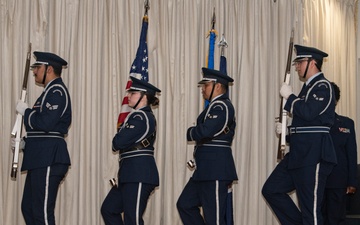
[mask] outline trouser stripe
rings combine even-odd
[[[216,224],[218,225],[220,224],[219,217],[219,182],[220,181],[216,180]]]
[[[47,169],[46,179],[45,190],[44,207],[44,217],[45,225],[48,225],[48,220],[47,209],[48,199],[49,189],[49,185],[50,169],[52,167],[48,166]]]
[[[318,185],[319,172],[320,164],[319,162],[316,167],[315,177],[314,194],[314,202],[313,209],[314,221],[314,225],[317,225],[317,200],[318,196],[317,195],[318,187],[319,183]]]
[[[139,213],[140,202],[141,196],[142,182],[139,182],[138,193],[137,197],[136,210],[136,224],[139,225],[140,220]]]

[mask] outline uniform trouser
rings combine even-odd
[[[194,181],[191,177],[181,194],[177,202],[177,207],[182,221],[184,225],[225,225],[226,199],[228,191],[228,186],[233,181],[221,181],[217,180],[213,181]],[[200,207],[202,207],[203,213],[203,218],[200,212]]]
[[[282,225],[323,225],[323,220],[321,210],[322,201],[323,199],[326,180],[332,169],[333,165],[326,163],[319,163],[315,165],[292,169],[287,169],[288,157],[285,157],[276,167],[263,186],[262,193],[275,214]],[[298,198],[300,211],[291,198],[288,193],[294,191],[295,189]]]
[[[346,199],[347,197],[346,192],[346,188],[326,188],[325,190],[325,194],[323,204],[324,202],[323,207],[324,225],[344,225],[346,224],[345,220],[346,214]]]
[[[56,201],[57,194],[60,183],[62,181],[68,170],[68,165],[61,164],[57,164],[43,168],[35,169],[27,171],[21,207],[24,218],[27,225],[55,225],[55,219],[54,212]]]
[[[113,187],[108,194],[103,203],[101,209],[101,213],[106,225],[143,225],[144,223],[142,216],[146,208],[147,203],[150,195],[156,186],[157,185],[143,183],[120,183],[118,187]],[[123,220],[122,213],[125,215]]]

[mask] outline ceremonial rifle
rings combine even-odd
[[[277,160],[280,161],[284,158],[286,146],[286,132],[287,126],[286,122],[287,116],[287,111],[283,109],[286,103],[286,99],[282,98],[281,97],[280,112],[279,116],[275,119],[282,124],[281,131],[282,131],[280,135],[278,145]],[[292,56],[293,48],[294,30],[292,29],[289,45],[287,62],[285,74],[284,78],[284,82],[289,85],[290,77],[291,62]]]
[[[19,113],[17,113],[16,120],[13,128],[11,133],[12,137],[15,137],[15,146],[13,150],[13,157],[11,175],[12,180],[16,180],[19,158],[19,152],[20,148],[21,134],[23,121],[23,116]],[[26,102],[25,101],[26,96],[27,92],[27,88],[28,78],[30,68],[31,50],[31,43],[29,43],[29,47],[28,49],[26,61],[24,74],[22,88],[20,101]]]

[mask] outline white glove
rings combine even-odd
[[[27,103],[24,102],[20,100],[17,102],[16,109],[16,111],[23,116],[24,116],[24,113],[27,108],[29,108]]]
[[[24,149],[25,147],[25,142],[23,138],[22,138],[19,140],[18,140],[14,137],[12,137],[11,140],[11,146],[14,150],[17,141],[21,142],[19,144],[19,149]]]
[[[276,122],[275,125],[275,130],[276,134],[280,135],[282,132],[282,123],[278,122]]]
[[[289,85],[285,83],[284,82],[280,90],[280,92],[281,96],[285,98],[285,99],[289,99],[287,98],[293,93],[292,91],[292,87]]]

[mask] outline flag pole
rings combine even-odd
[[[214,53],[215,41],[217,36],[217,32],[215,29],[216,18],[215,11],[215,6],[213,12],[213,13],[211,21],[211,28],[209,32],[208,33],[207,37],[209,37],[209,48],[207,60],[206,65],[207,68],[214,69]]]
[[[148,14],[148,10],[150,9],[150,5],[149,0],[145,0],[144,5],[145,11],[144,16],[147,16]]]
[[[206,38],[209,37],[209,46],[208,55],[206,59],[206,67],[210,69],[214,69],[214,57],[215,45],[215,41],[217,36],[217,32],[215,29],[216,17],[215,12],[215,8],[214,6],[213,14],[211,20],[211,28],[206,37]],[[210,103],[209,100],[204,100],[204,108],[206,108],[209,104]]]
[[[226,202],[226,216],[225,214],[226,225],[232,225],[234,224],[233,215],[233,203],[232,182],[228,187],[228,192]],[[224,34],[222,34],[222,36],[220,40],[217,45],[221,50],[220,62],[220,66],[219,70],[224,73],[227,74],[227,62],[226,58],[224,54],[224,50],[228,47],[228,44],[225,38]],[[226,94],[229,98],[229,89],[226,93]]]
[[[148,10],[150,9],[149,0],[145,0],[144,5],[145,12],[142,21],[139,44],[134,61],[133,62],[130,69],[130,76],[135,77],[140,80],[149,81],[148,72],[148,56],[147,43],[146,38],[147,40],[148,20]],[[119,131],[126,120],[128,115],[133,110],[128,104],[128,99],[127,94],[124,95],[122,103],[120,112],[118,117],[117,126],[117,131]],[[109,180],[111,186],[116,187],[117,185],[116,180],[117,179],[113,178]],[[131,87],[132,83],[130,77],[127,82],[125,92]]]

